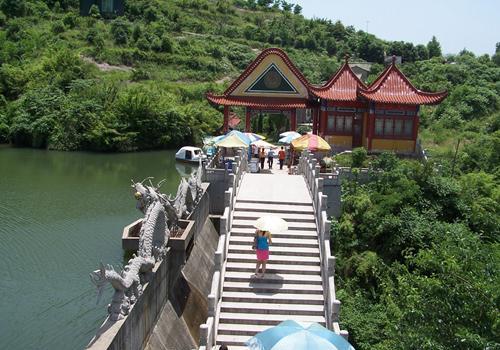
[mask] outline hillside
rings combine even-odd
[[[198,143],[203,134],[214,132],[221,125],[221,115],[202,98],[207,90],[221,91],[266,46],[282,46],[312,83],[326,81],[339,66],[339,59],[346,54],[371,61],[381,62],[384,51],[403,55],[406,61],[418,61],[404,66],[405,72],[421,87],[432,90],[446,88],[451,89],[467,82],[459,71],[470,72],[468,65],[474,65],[489,70],[483,74],[489,81],[489,98],[486,109],[471,100],[472,108],[480,108],[482,114],[492,113],[499,70],[487,57],[462,59],[454,68],[442,64],[438,42],[433,40],[426,46],[400,42],[386,42],[338,22],[305,19],[299,14],[300,8],[287,3],[276,5],[269,1],[217,1],[195,0],[171,1],[137,1],[127,5],[125,17],[103,20],[95,8],[90,17],[78,17],[76,1],[25,1],[2,0],[0,18],[0,142],[11,142],[18,145],[65,150],[121,151],[175,147],[187,143]],[[447,119],[457,117],[455,112],[445,113]],[[380,65],[374,67],[374,73],[383,69]],[[456,81],[450,80],[449,75],[456,76]],[[431,109],[429,119],[436,115]],[[428,61],[429,55],[438,57]]]

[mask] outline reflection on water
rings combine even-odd
[[[175,167],[180,176],[185,177],[185,178],[188,177],[194,172],[198,169],[198,165],[193,164],[189,163],[185,163],[177,161],[175,165]]]
[[[122,227],[141,216],[136,209],[131,187],[131,179],[139,181],[149,176],[154,176],[154,183],[166,178],[161,192],[175,194],[181,176],[189,175],[192,170],[190,165],[176,164],[173,151],[120,154],[69,153],[26,149],[1,148],[0,149],[0,264],[2,271],[0,282],[0,349],[83,349],[106,316],[106,306],[112,293],[110,289],[96,306],[96,291],[89,279],[89,273],[98,268],[99,261],[122,266],[121,233]]]

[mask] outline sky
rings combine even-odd
[[[407,41],[417,44],[427,44],[434,34],[440,43],[443,54],[456,53],[465,48],[477,55],[487,54],[494,55],[496,42],[500,42],[500,0],[401,0],[397,1],[355,0],[293,0],[289,2],[300,4],[303,8],[302,14],[308,18],[325,18],[334,21],[340,20],[344,25],[352,25],[358,30],[367,31],[384,40]]]

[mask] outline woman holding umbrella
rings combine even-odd
[[[288,224],[282,218],[275,216],[264,216],[256,220],[254,226],[256,229],[254,241],[252,248],[256,251],[256,255],[257,259],[255,275],[257,277],[263,277],[266,270],[266,265],[269,258],[269,247],[272,243],[271,232],[279,233],[288,230]],[[262,274],[259,274],[259,269],[262,268]]]
[[[255,276],[258,277],[263,277],[265,274],[267,260],[269,259],[269,245],[272,244],[271,235],[269,231],[265,231],[257,229],[255,233],[254,244],[253,248],[256,252],[257,261],[256,265]],[[259,269],[262,268],[262,274],[259,274]]]

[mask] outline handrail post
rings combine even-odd
[[[339,300],[335,299],[332,303],[332,322],[338,322],[339,318],[341,303]]]
[[[208,297],[208,316],[211,317],[215,317],[217,301],[216,296],[212,294],[209,294]]]
[[[207,346],[208,330],[208,326],[207,324],[204,324],[200,325],[200,345],[203,346]]]
[[[332,276],[336,275],[335,274],[336,256],[330,256],[328,259],[328,276],[332,277]]]

